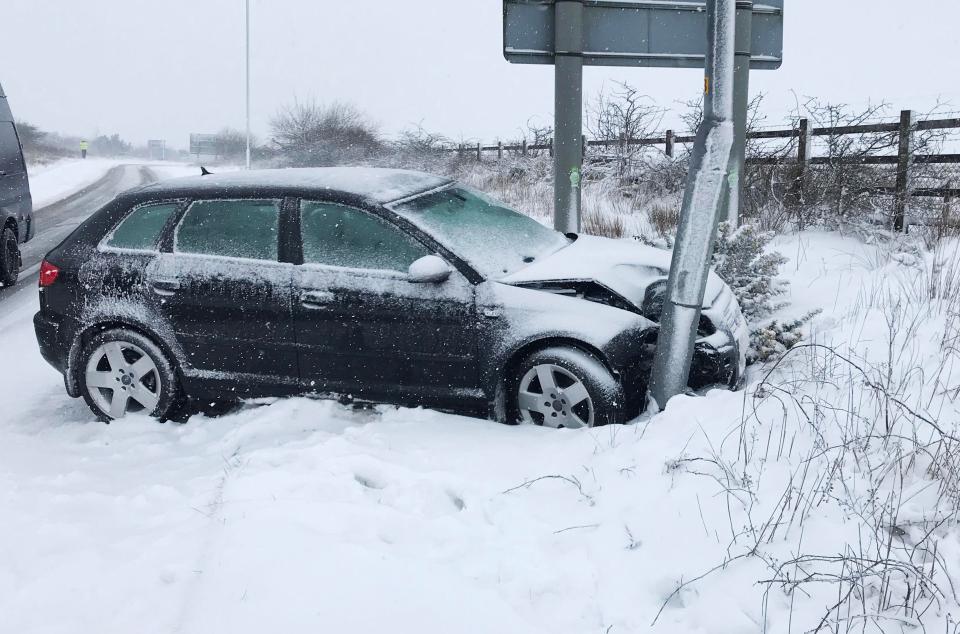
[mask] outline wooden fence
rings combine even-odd
[[[894,196],[894,228],[904,230],[908,199],[912,196],[943,198],[948,206],[953,198],[960,197],[960,188],[954,188],[951,183],[939,188],[911,188],[911,166],[917,164],[960,164],[960,154],[911,154],[914,134],[918,131],[952,129],[960,128],[960,118],[934,119],[915,122],[913,110],[902,110],[899,122],[814,128],[806,118],[799,119],[795,128],[749,132],[748,137],[752,139],[798,139],[796,157],[761,157],[748,159],[748,164],[780,165],[794,163],[798,168],[797,183],[803,183],[807,166],[821,164],[896,165],[896,184],[891,187],[873,187],[870,192]],[[897,133],[897,154],[838,157],[818,157],[812,155],[812,137],[878,133]],[[677,144],[693,143],[693,135],[677,136],[673,130],[666,130],[663,136],[648,138],[623,138],[615,140],[590,140],[583,136],[584,157],[588,155],[590,148],[604,148],[617,147],[624,151],[633,146],[662,146],[666,156],[674,157]],[[518,152],[524,156],[533,151],[548,151],[553,155],[553,141],[543,144],[529,144],[525,140],[519,144],[506,145],[500,142],[495,145],[477,144],[471,147],[463,144],[451,149],[463,156],[475,152],[476,160],[481,161],[485,152],[496,152],[497,158],[502,159],[505,152]]]

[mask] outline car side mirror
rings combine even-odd
[[[449,264],[439,256],[435,255],[427,255],[416,260],[409,266],[408,273],[408,281],[412,283],[441,283],[445,281],[450,277],[452,270]]]

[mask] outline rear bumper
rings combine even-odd
[[[39,311],[34,317],[34,326],[40,351],[43,358],[60,372],[64,372],[67,365],[70,343],[67,338],[67,334],[61,322]]]

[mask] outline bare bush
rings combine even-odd
[[[587,129],[595,140],[610,143],[599,155],[591,157],[593,161],[615,165],[619,176],[624,179],[629,178],[649,147],[630,143],[630,141],[652,136],[661,124],[665,111],[650,98],[626,82],[619,82],[612,92],[601,91],[587,109]]]
[[[271,121],[272,141],[284,161],[294,166],[321,166],[357,162],[369,158],[382,148],[383,144],[376,126],[357,108],[351,104],[335,102],[326,106],[313,101],[301,102],[295,99],[292,104],[283,107]]]
[[[247,142],[245,133],[236,129],[225,127],[220,130],[215,136],[214,141],[215,152],[218,157],[229,159],[235,159],[245,155]],[[257,145],[253,139],[250,144],[254,147]]]

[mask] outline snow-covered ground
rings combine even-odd
[[[85,160],[70,159],[42,165],[27,166],[34,209],[42,207],[65,198],[102,178],[113,167],[130,162],[125,160],[89,158]]]
[[[47,164],[27,166],[34,210],[64,199],[99,180],[113,168],[122,165],[146,165],[161,179],[197,174],[199,168],[186,164],[170,162],[149,162],[136,159],[122,158],[89,158],[85,160],[75,159],[68,159]]]
[[[678,632],[806,632],[825,620],[840,627],[876,622],[889,632],[920,622],[937,632],[959,614],[952,587],[960,582],[960,541],[955,523],[937,523],[956,503],[934,457],[917,455],[912,462],[888,461],[898,478],[877,477],[875,460],[909,444],[891,434],[885,443],[857,431],[878,419],[904,436],[910,427],[926,447],[932,430],[886,400],[879,405],[852,368],[812,349],[791,356],[762,387],[757,369],[746,392],[675,398],[664,413],[637,425],[573,431],[506,425],[427,411],[382,407],[370,412],[303,398],[284,399],[217,418],[195,417],[183,426],[133,419],[107,426],[95,422],[83,403],[66,397],[60,377],[38,355],[30,321],[37,302],[31,295],[4,309],[0,322],[0,358],[18,360],[0,386],[0,633],[283,632],[478,632],[624,633],[646,631]],[[903,380],[900,401],[928,413],[956,435],[957,405],[941,393],[958,385],[959,371],[941,364],[955,304],[923,301],[907,287],[926,288],[933,256],[908,255],[829,232],[782,237],[776,246],[793,260],[783,269],[792,282],[793,313],[823,307],[812,327],[816,340],[865,365],[900,355],[890,383]],[[928,531],[937,539],[936,556],[925,563],[937,588],[924,587],[906,564],[882,583],[863,562],[880,552],[892,560],[912,562]],[[851,585],[863,589],[863,618],[849,612],[828,610]],[[893,542],[886,551],[870,527],[876,524]],[[885,516],[889,492],[897,493],[896,515]],[[836,413],[856,399],[861,417]],[[886,316],[898,314],[902,325],[894,333]],[[890,608],[911,587],[903,608]],[[857,583],[828,583],[831,574]],[[892,597],[881,613],[879,597]]]

